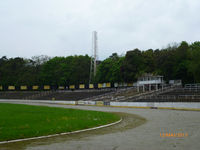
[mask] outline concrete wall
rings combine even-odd
[[[165,103],[156,103],[155,102],[154,107],[166,107],[181,108],[195,108],[200,109],[200,103],[177,103],[173,102],[175,103],[171,102],[167,102]]]
[[[88,105],[105,106],[122,107],[132,107],[145,108],[143,107],[149,108],[153,107],[154,108],[169,108],[185,109],[183,108],[190,109],[196,109],[200,110],[200,103],[192,103],[174,102],[163,102],[159,103],[155,102],[110,102],[106,103],[102,101],[62,101],[44,100],[0,100],[0,102],[18,102],[29,103],[33,102],[46,103],[63,104],[74,105]]]
[[[113,106],[120,106],[135,107],[159,107],[174,108],[189,108],[200,109],[200,103],[191,103],[175,102],[165,102],[161,103],[153,102],[111,102],[110,105]]]

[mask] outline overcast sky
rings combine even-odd
[[[0,0],[0,57],[5,55],[9,58],[19,56],[29,58],[36,55],[61,56],[78,55],[91,55],[92,35],[92,31],[96,30],[98,33],[98,54],[100,59],[104,59],[113,53],[124,54],[129,50],[137,48],[144,50],[152,48],[154,49],[166,47],[168,43],[186,41],[190,43],[196,41],[200,40],[200,0]]]

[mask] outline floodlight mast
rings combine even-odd
[[[92,51],[91,60],[90,71],[90,75],[89,84],[90,84],[96,75],[96,69],[98,56],[97,53],[98,48],[97,41],[97,32],[95,31],[93,31],[92,36]]]

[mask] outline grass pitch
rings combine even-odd
[[[34,137],[53,134],[65,132],[69,132],[84,129],[93,127],[107,124],[119,120],[120,118],[118,115],[110,113],[104,112],[91,111],[71,109],[51,107],[41,106],[34,106],[18,104],[10,104],[0,103],[0,141],[12,140],[17,139],[25,138]]]

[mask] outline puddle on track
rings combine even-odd
[[[12,149],[18,150],[22,150],[29,149],[29,147],[41,146],[45,145],[49,145],[55,143],[61,143],[69,141],[76,141],[89,138],[90,137],[106,134],[109,134],[118,132],[122,132],[126,130],[134,128],[143,124],[146,122],[146,119],[137,115],[124,113],[114,113],[121,116],[122,120],[121,122],[115,125],[108,127],[100,129],[73,134],[68,135],[64,135],[48,138],[32,140],[28,141],[16,142],[14,143],[0,144],[0,150],[14,150]]]

